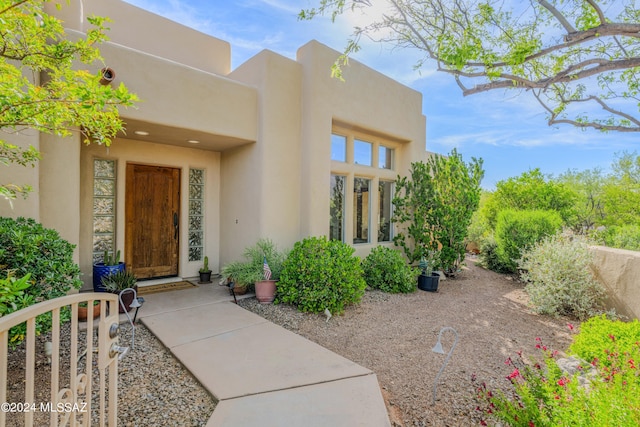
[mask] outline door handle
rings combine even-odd
[[[173,223],[175,232],[174,233],[174,239],[177,240],[178,238],[179,227],[178,222],[178,216],[177,212],[174,212],[173,217]]]

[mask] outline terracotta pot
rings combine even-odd
[[[78,320],[81,321],[86,321],[88,316],[88,308],[86,307],[78,306]],[[93,319],[94,319],[100,316],[100,303],[99,303],[93,306]]]
[[[255,283],[255,291],[256,297],[261,304],[268,304],[272,303],[275,297],[276,285],[276,280],[263,280]]]
[[[232,291],[230,287],[230,294],[235,293],[235,295],[244,295],[247,291],[247,285],[243,284],[238,284],[236,283],[233,288],[233,290]]]

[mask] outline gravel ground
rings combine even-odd
[[[376,372],[393,426],[461,426],[478,425],[480,414],[476,410],[475,391],[471,379],[472,374],[491,388],[509,389],[510,384],[506,378],[513,368],[503,363],[521,349],[524,356],[535,356],[536,337],[540,337],[545,345],[561,351],[566,349],[571,340],[567,319],[556,319],[536,314],[527,308],[527,300],[522,284],[513,279],[478,267],[470,258],[467,267],[455,278],[441,281],[437,293],[419,291],[408,295],[387,294],[377,291],[368,291],[359,305],[348,308],[342,316],[334,316],[327,322],[324,315],[300,313],[290,306],[260,304],[253,298],[239,301],[239,305]],[[438,380],[436,404],[432,404],[434,381],[447,356],[431,352],[441,327],[454,327],[460,336],[447,367]],[[448,353],[454,341],[454,333],[444,332],[443,346]]]
[[[135,348],[126,355],[118,365],[118,425],[136,427],[179,426],[205,426],[213,411],[216,403],[213,398],[171,354],[155,337],[151,332],[142,325],[136,325]],[[8,368],[8,402],[24,402],[24,345],[9,353]],[[50,368],[43,350],[44,344],[49,335],[38,337],[36,356],[36,402],[50,402]],[[127,324],[122,324],[120,330],[120,346],[131,346],[131,327]],[[7,426],[24,426],[23,414],[9,413],[7,419]],[[70,353],[68,343],[61,343],[61,365],[68,364]],[[48,425],[48,414],[36,412],[35,425]],[[61,327],[61,336],[70,336],[69,323]],[[66,378],[68,387],[68,367],[66,371],[61,371],[61,378]],[[84,370],[86,359],[81,359],[79,367]],[[98,421],[95,417],[90,425],[99,425]],[[94,407],[98,408],[96,397],[94,392]],[[94,372],[94,382],[98,377],[97,368]],[[81,333],[81,341],[86,336]]]
[[[505,379],[511,369],[503,362],[519,350],[526,356],[535,354],[536,337],[540,337],[547,346],[560,350],[566,349],[571,339],[566,319],[556,319],[535,314],[526,307],[527,298],[520,283],[510,278],[480,268],[470,259],[467,267],[455,278],[442,281],[437,293],[419,291],[406,295],[393,295],[369,290],[359,305],[348,308],[343,315],[333,317],[327,322],[324,315],[300,313],[290,306],[260,304],[253,298],[239,300],[239,305],[376,372],[393,426],[470,426],[479,422],[471,377],[474,373],[480,382],[486,382],[489,387],[507,389],[510,383]],[[215,401],[153,335],[143,325],[137,325],[135,349],[127,355],[119,365],[119,426],[204,426],[215,408]],[[432,400],[434,380],[446,357],[431,351],[441,327],[454,327],[460,336],[448,365],[439,379],[435,405]],[[18,402],[23,399],[24,349],[20,347],[9,356],[8,402]],[[42,350],[46,337],[38,337],[36,402],[48,402],[49,368]],[[121,345],[129,345],[131,337],[129,326],[121,327]],[[443,348],[448,352],[454,341],[453,334],[448,332],[443,335]],[[7,426],[22,425],[22,419],[9,414]],[[68,355],[69,351],[66,347],[61,354]]]

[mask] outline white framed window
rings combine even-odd
[[[331,137],[331,156],[332,164],[330,189],[329,238],[344,241],[355,245],[391,242],[393,238],[393,224],[391,220],[393,213],[392,201],[396,176],[396,158],[403,141],[365,132],[346,125],[342,126],[334,124]]]

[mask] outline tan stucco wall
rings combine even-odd
[[[75,245],[79,245],[80,215],[79,205],[81,180],[80,173],[80,153],[81,145],[79,133],[75,133],[70,137],[64,138],[42,134],[40,149],[42,158],[39,163],[40,181],[40,221],[45,227],[57,230],[62,238]],[[74,253],[74,260],[79,263],[79,252],[77,249]]]
[[[615,308],[616,312],[631,319],[635,318],[640,320],[640,252],[597,246],[591,248],[594,256],[593,264],[596,277],[607,289],[609,297],[606,304],[611,308]]]
[[[101,48],[101,52],[107,63],[116,73],[116,79],[110,84],[118,85],[123,81],[130,91],[138,95],[140,101],[135,108],[121,109],[121,117],[169,126],[254,141],[257,133],[257,101],[258,95],[255,89],[223,77],[197,70],[181,64],[111,43],[106,43]]]
[[[331,66],[340,53],[313,40],[299,49],[297,59],[303,68],[302,167],[301,236],[329,235],[329,201],[331,162],[331,136],[332,124],[336,122],[349,125],[373,133],[382,133],[396,140],[405,141],[396,153],[396,174],[405,175],[409,170],[411,162],[426,159],[426,120],[422,112],[422,95],[415,91],[355,61],[350,61],[350,65],[343,70],[345,82],[330,77]],[[366,256],[374,244],[356,244],[356,253],[360,256]],[[368,175],[375,175],[375,171],[370,171]]]
[[[254,243],[260,238],[270,238],[281,248],[291,248],[299,238],[300,210],[300,175],[301,79],[301,68],[296,62],[269,51],[262,51],[233,72],[230,77],[256,88],[260,94],[257,144],[245,148],[223,153],[223,237],[223,263],[237,258],[245,247]],[[240,217],[242,221],[235,222]]]
[[[209,256],[212,272],[219,272],[220,242],[220,209],[220,154],[215,152],[122,139],[117,139],[109,148],[95,145],[83,146],[81,153],[81,187],[80,210],[81,214],[80,243],[83,249],[80,253],[80,265],[86,286],[90,286],[92,278],[92,226],[93,158],[100,158],[117,160],[117,185],[116,246],[124,259],[125,229],[125,194],[126,162],[181,168],[180,233],[179,275],[183,277],[192,277],[197,275],[202,262],[188,262],[188,174],[189,168],[205,169],[206,182],[205,187],[206,196],[205,207],[205,254]]]
[[[109,28],[107,35],[113,43],[120,44],[195,68],[224,76],[230,72],[231,52],[229,43],[194,30],[190,28],[144,10],[120,0],[71,0],[69,5],[66,0],[56,0],[45,4],[46,11],[62,20],[66,28],[85,32],[91,27],[85,18],[93,15],[111,18],[111,21],[105,25]],[[60,9],[55,8],[59,5]]]

